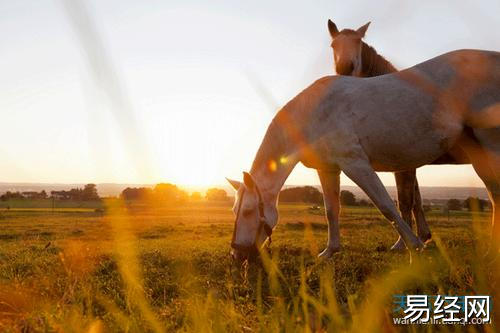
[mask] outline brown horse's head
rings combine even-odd
[[[348,29],[338,30],[334,22],[328,19],[328,27],[332,40],[331,47],[333,48],[335,67],[337,74],[341,75],[360,76],[362,69],[362,44],[363,46],[362,38],[364,37],[370,23],[370,21],[356,30]]]

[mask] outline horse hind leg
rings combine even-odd
[[[415,179],[414,201],[413,208],[413,214],[416,222],[417,228],[417,234],[421,241],[425,243],[431,240],[432,236],[429,226],[425,217],[419,185],[417,179]]]
[[[489,247],[489,251],[493,255],[497,255],[500,248],[500,184],[495,178],[491,177],[493,173],[489,170],[490,166],[484,165],[484,162],[479,162],[477,163],[473,163],[473,166],[476,171],[478,175],[484,183],[491,201],[493,210],[492,213],[491,242]],[[498,164],[496,168],[500,168],[500,164]]]
[[[398,192],[398,204],[403,219],[412,227],[412,211],[417,227],[417,234],[421,241],[424,243],[428,242],[431,238],[431,232],[427,223],[423,209],[421,196],[417,178],[416,177],[416,169],[408,171],[400,172],[396,172],[395,176]],[[401,250],[405,249],[403,241],[400,236],[398,240],[391,248],[393,250]]]
[[[398,199],[398,205],[402,218],[409,226],[411,230],[413,222],[412,215],[412,209],[414,205],[414,197],[416,178],[416,172],[414,168],[413,170],[396,172],[394,174],[396,182],[397,187]],[[407,249],[403,240],[400,235],[396,242],[391,248],[391,250],[400,251]]]
[[[490,248],[490,253],[496,257],[500,248],[500,147],[498,143],[500,139],[500,128],[488,129],[474,130],[474,134],[477,141],[468,141],[466,147],[466,151],[469,156],[475,171],[484,183],[489,195],[493,207],[492,218],[492,228]]]

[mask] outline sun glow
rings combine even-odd
[[[177,101],[172,100],[160,105],[150,106],[153,112],[159,116],[153,121],[147,117],[143,119],[147,129],[146,134],[152,149],[153,158],[159,167],[157,178],[183,186],[210,186],[224,184],[224,176],[232,176],[235,162],[239,165],[240,172],[249,168],[255,152],[258,146],[258,137],[265,131],[267,118],[263,121],[257,117],[261,113],[258,106],[252,105],[241,99],[218,100],[213,96],[199,95]],[[207,100],[211,100],[210,110],[207,110]]]
[[[15,31],[16,35],[3,33],[3,45],[11,45],[1,55],[0,110],[4,110],[0,124],[5,144],[0,147],[3,164],[1,182],[146,183],[169,182],[184,186],[208,186],[225,184],[224,177],[240,179],[242,170],[248,171],[269,122],[277,109],[315,79],[332,73],[332,55],[325,23],[331,10],[313,6],[309,8],[306,23],[300,26],[293,24],[293,16],[278,14],[264,17],[254,10],[240,12],[231,6],[214,7],[201,2],[197,5],[165,2],[154,10],[147,6],[133,6],[134,10],[117,11],[108,2],[93,2],[99,18],[96,30],[103,39],[105,53],[84,45],[69,26],[63,11],[51,5],[40,5],[35,12],[22,5],[14,6],[5,1],[0,7],[11,19],[0,21],[4,31]],[[371,34],[369,40],[401,68],[415,64],[442,52],[442,43],[429,43],[416,19],[405,24],[405,30],[390,38],[399,38],[396,43],[388,43],[381,24],[379,34]],[[463,38],[451,40],[446,49],[461,48],[465,42],[469,48],[494,48],[498,45],[495,31],[489,28],[496,21],[493,17],[474,23],[451,19],[452,24],[442,27],[442,34]],[[484,186],[469,166],[427,167],[420,172],[419,184],[426,186]],[[298,164],[286,184],[319,184],[317,174]],[[117,76],[89,67],[88,51],[97,56],[110,55],[102,64],[111,63]],[[112,112],[106,86],[95,81],[105,76],[105,83],[115,82],[114,97],[126,97]],[[400,50],[391,47],[409,38],[425,48]],[[433,13],[420,3],[414,7],[416,17]],[[124,103],[130,106],[127,125],[120,116]],[[276,168],[291,162],[284,156],[275,160]],[[394,178],[391,174],[381,176],[385,184],[393,185]],[[361,17],[349,17],[353,25],[365,19]],[[342,184],[352,184],[346,177]],[[471,38],[480,34],[485,38]]]

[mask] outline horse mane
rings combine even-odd
[[[361,75],[364,77],[372,77],[386,74],[398,71],[391,63],[382,56],[378,54],[376,50],[371,46],[362,41],[362,51],[361,49],[362,57],[362,71]]]

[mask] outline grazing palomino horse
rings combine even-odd
[[[328,29],[332,39],[331,47],[333,47],[335,67],[337,74],[361,77],[373,77],[390,73],[397,72],[396,68],[388,61],[376,52],[376,50],[362,40],[370,24],[370,22],[355,30],[349,29],[338,30],[334,22],[328,19]],[[397,187],[398,201],[399,209],[403,219],[412,227],[412,212],[416,221],[417,229],[417,234],[423,242],[430,240],[431,236],[431,232],[425,219],[420,192],[415,169],[400,171],[394,173]],[[397,242],[392,246],[392,249],[399,250],[404,249],[404,243],[400,237]]]
[[[486,186],[493,204],[492,248],[497,255],[500,238],[499,205],[500,197],[500,53],[476,50],[459,50],[442,55],[400,72],[366,79],[347,76],[330,76],[319,79],[286,104],[276,115],[269,126],[249,172],[244,174],[244,182],[229,181],[237,191],[233,210],[236,216],[232,240],[233,257],[244,260],[252,250],[259,249],[271,234],[278,221],[277,199],[283,184],[297,163],[301,162],[306,166],[317,170],[324,193],[330,227],[327,247],[321,255],[328,257],[340,249],[340,237],[338,221],[338,175],[341,170],[364,191],[401,236],[410,251],[424,247],[422,241],[415,236],[406,222],[402,218],[375,171],[396,171],[412,169],[431,163],[448,151],[458,159],[464,156],[470,160],[475,170]]]

